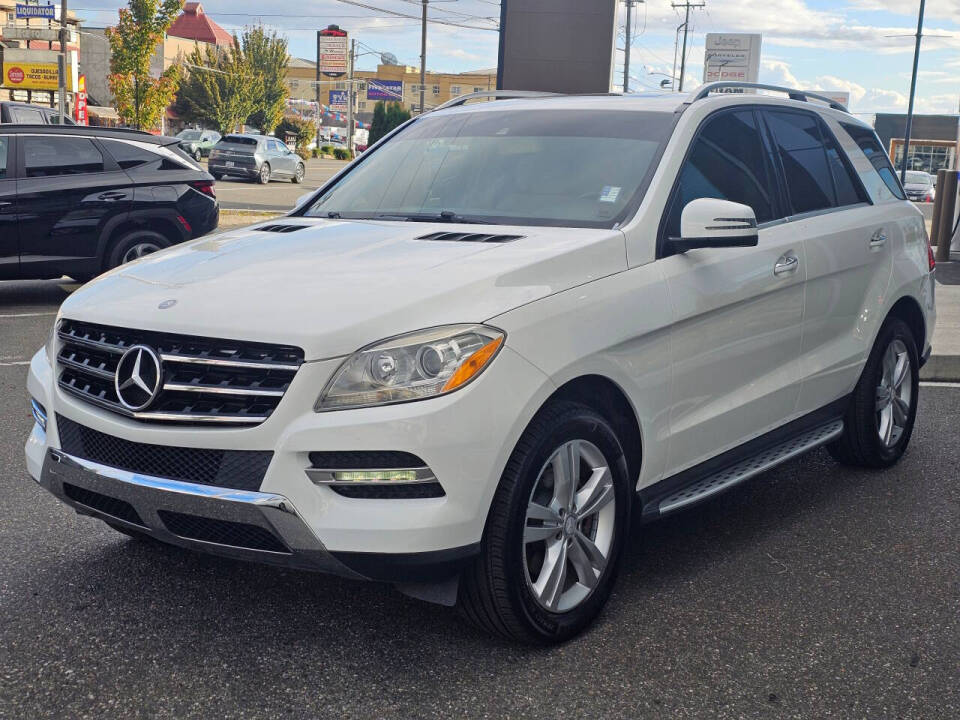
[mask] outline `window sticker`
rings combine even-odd
[[[599,202],[604,203],[615,203],[621,191],[621,187],[617,186],[604,186],[599,197]]]

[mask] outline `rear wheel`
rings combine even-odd
[[[257,179],[258,182],[265,185],[269,183],[271,178],[271,169],[268,163],[263,163],[260,168]]]
[[[882,327],[853,395],[852,401],[845,418],[843,436],[827,447],[834,458],[845,464],[874,468],[884,468],[895,464],[901,457],[910,441],[917,411],[919,384],[919,367],[917,345],[910,328],[899,318],[889,318]]]
[[[165,236],[155,231],[144,229],[137,229],[126,234],[115,243],[108,257],[108,268],[113,268],[140,258],[169,246],[170,242]]]
[[[547,406],[527,429],[509,460],[493,502],[478,559],[463,574],[459,592],[459,605],[466,618],[486,630],[522,642],[551,643],[567,640],[589,625],[603,608],[616,578],[629,525],[632,496],[625,457],[617,436],[608,421],[589,407],[567,401]]]

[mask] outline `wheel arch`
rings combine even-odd
[[[927,328],[924,314],[918,301],[911,296],[907,295],[898,299],[887,314],[887,318],[896,317],[902,320],[910,329],[916,339],[918,352],[921,356],[925,349]]]
[[[148,214],[132,214],[111,228],[105,235],[99,255],[99,262],[102,270],[108,269],[107,265],[110,254],[118,242],[127,234],[132,231],[142,229],[149,229],[164,235],[173,245],[188,239],[184,231],[172,217],[165,213],[150,213]]]

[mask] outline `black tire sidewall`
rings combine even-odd
[[[863,431],[869,439],[868,448],[877,466],[889,466],[897,462],[904,452],[911,438],[916,417],[919,399],[919,356],[915,338],[907,325],[901,320],[894,318],[885,323],[878,336],[857,391],[857,396],[854,408],[854,422],[863,424]],[[906,346],[910,361],[912,388],[911,404],[906,426],[898,442],[890,448],[883,446],[876,427],[875,394],[881,377],[883,357],[890,343],[899,338]]]
[[[111,269],[119,266],[121,260],[128,250],[135,245],[145,240],[149,240],[157,244],[160,249],[166,248],[171,244],[168,238],[157,232],[145,229],[139,229],[131,232],[125,235],[116,242],[112,248],[107,259],[107,268]]]
[[[510,590],[510,601],[518,617],[523,618],[539,639],[546,642],[557,642],[573,636],[590,623],[606,603],[618,573],[629,526],[632,495],[625,456],[615,432],[605,419],[585,406],[573,406],[558,422],[534,441],[534,450],[521,459],[517,480],[510,502],[510,519],[504,547],[504,567]],[[548,612],[536,601],[527,585],[524,567],[524,547],[522,542],[527,506],[533,486],[543,466],[558,447],[573,439],[587,440],[599,448],[609,463],[614,479],[616,506],[614,537],[606,569],[593,593],[577,608],[562,614]]]

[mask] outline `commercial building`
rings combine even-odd
[[[199,2],[186,2],[181,14],[177,17],[168,30],[167,35],[173,38],[179,38],[222,47],[229,47],[233,45],[233,36],[221,27],[208,16]]]
[[[3,74],[0,80],[0,100],[12,100],[54,107],[60,102],[57,90],[59,77],[56,53],[60,52],[59,32],[60,28],[60,5],[56,4],[49,12],[45,6],[28,4],[23,0],[0,0],[0,52],[3,56]],[[78,61],[80,21],[73,12],[69,12],[66,21],[70,35],[67,43],[68,59],[68,107],[72,109],[78,84]],[[52,17],[45,17],[48,11]],[[28,13],[32,17],[22,17]]]
[[[960,150],[960,115],[921,115],[915,114],[913,120],[907,169],[920,170],[934,174],[940,169],[953,169],[958,167],[957,161]],[[894,166],[899,169],[902,165],[904,140],[907,116],[903,114],[881,114],[876,115],[875,128],[881,141],[887,149]]]
[[[399,102],[412,112],[418,112],[420,99],[420,69],[413,66],[379,64],[376,71],[355,71],[355,111],[357,119],[365,123],[370,122],[375,104],[379,100]],[[463,94],[496,89],[496,68],[458,73],[427,72],[425,78],[425,105],[428,110]],[[314,61],[301,58],[292,58],[287,67],[286,82],[292,98],[310,101],[316,101],[316,65]],[[345,77],[336,79],[322,77],[320,81],[320,103],[345,110],[347,82]]]

